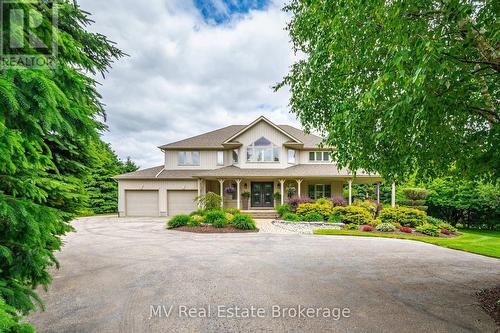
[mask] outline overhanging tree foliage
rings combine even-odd
[[[104,113],[96,87],[96,82],[88,75],[103,73],[110,67],[112,59],[120,57],[124,54],[102,35],[85,31],[90,21],[85,13],[68,1],[58,1],[59,27],[53,27],[49,8],[45,2],[18,2],[25,9],[32,9],[42,14],[39,38],[49,43],[54,31],[59,50],[55,68],[48,67],[32,68],[17,65],[0,67],[0,305],[4,307],[2,298],[9,307],[1,311],[1,324],[16,326],[10,306],[24,314],[35,309],[34,300],[42,305],[33,289],[40,285],[45,287],[52,281],[47,268],[59,265],[53,253],[61,247],[61,236],[71,230],[68,220],[76,213],[88,205],[88,198],[82,180],[90,172],[95,154],[93,147],[100,142],[99,131],[105,128],[100,120]],[[36,50],[26,43],[24,54],[38,54]],[[10,36],[8,31],[4,31],[4,38]],[[17,38],[26,38],[21,34]]]
[[[433,176],[445,174],[453,165],[462,176],[500,176],[500,121],[499,104],[500,97],[499,74],[500,70],[498,16],[500,5],[499,1],[428,1],[292,0],[284,9],[294,15],[288,27],[295,51],[306,55],[293,65],[291,71],[277,87],[290,86],[292,95],[289,106],[306,128],[319,131],[326,137],[326,143],[336,148],[332,155],[340,165],[355,170],[360,168],[379,173],[388,179],[395,180],[403,179],[417,169],[420,175]]]

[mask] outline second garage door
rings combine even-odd
[[[171,216],[179,214],[188,214],[193,211],[197,209],[197,205],[194,201],[197,195],[197,191],[177,190],[168,190],[167,195],[168,205],[168,215]]]
[[[126,190],[126,216],[159,216],[159,196],[157,190]]]

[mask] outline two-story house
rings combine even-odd
[[[276,204],[282,203],[290,196],[307,196],[312,198],[329,197],[342,194],[344,184],[349,184],[349,194],[352,182],[377,184],[382,180],[379,176],[357,172],[355,176],[347,170],[341,170],[330,160],[329,149],[320,147],[322,138],[287,125],[277,125],[262,116],[247,125],[233,125],[159,147],[165,156],[164,165],[121,175],[114,177],[119,183],[119,199],[118,208],[120,216],[170,216],[182,213],[188,213],[196,209],[195,197],[210,191],[222,195],[224,207],[259,209],[273,209]],[[251,196],[247,199],[242,198],[242,192],[249,192]]]

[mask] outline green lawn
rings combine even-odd
[[[498,258],[500,258],[500,231],[490,231],[462,230],[460,231],[461,235],[453,238],[440,238],[393,234],[384,234],[347,230],[319,229],[314,231],[314,234],[321,235],[342,235],[353,236],[376,237],[406,239],[420,241],[433,244],[444,247],[483,255]]]

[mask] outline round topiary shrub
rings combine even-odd
[[[315,212],[309,212],[303,216],[303,220],[307,222],[322,222],[324,219],[323,215],[319,213]]]
[[[380,223],[376,228],[377,231],[386,232],[391,232],[395,230],[395,226],[393,224],[389,223]]]
[[[171,228],[177,228],[182,226],[186,226],[190,221],[190,216],[182,214],[183,215],[177,215],[171,218],[168,222],[168,227]]]
[[[365,224],[369,224],[373,221],[371,214],[365,209],[360,207],[352,206],[347,206],[345,207],[341,206],[337,206],[332,209],[332,215],[338,216],[341,220],[341,222],[348,224],[352,223],[358,225]]]
[[[300,217],[296,214],[292,213],[285,213],[282,217],[283,220],[288,221],[295,222],[300,221]]]
[[[394,224],[398,223],[402,226],[410,227],[414,228],[414,227],[422,225],[426,223],[427,215],[425,212],[417,209],[402,207],[383,208],[379,215],[380,220],[384,223],[390,223]]]
[[[221,218],[214,220],[212,224],[215,228],[224,228],[227,224],[227,220],[224,218]]]
[[[413,231],[413,229],[409,227],[401,227],[398,229],[402,232],[408,233],[412,233]]]
[[[227,223],[226,214],[221,210],[212,210],[207,213],[205,217],[205,223],[213,224],[215,220],[222,219],[226,221]]]
[[[242,214],[236,214],[232,222],[235,228],[245,230],[255,230],[256,226],[255,222],[250,215]]]

